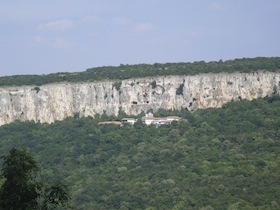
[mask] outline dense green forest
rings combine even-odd
[[[160,126],[146,126],[139,122],[132,126],[128,125],[122,127],[111,125],[98,126],[97,122],[105,119],[117,120],[112,117],[103,116],[83,118],[71,117],[63,121],[54,123],[50,125],[31,122],[17,122],[0,127],[0,154],[6,155],[12,147],[27,150],[38,162],[42,171],[42,175],[47,182],[61,181],[68,186],[71,196],[71,205],[73,209],[164,209],[199,209],[203,210],[218,209],[264,209],[280,209],[280,173],[279,169],[280,161],[280,96],[274,96],[249,102],[243,100],[229,103],[218,109],[209,109],[201,110],[191,113],[186,110],[176,111],[158,110],[157,116],[178,115],[186,119],[181,122]]]
[[[39,86],[45,84],[59,82],[89,82],[110,79],[119,80],[142,77],[152,76],[175,75],[192,75],[201,73],[240,72],[251,72],[260,70],[269,71],[276,71],[280,70],[280,57],[264,58],[266,57],[260,57],[256,58],[247,58],[224,61],[221,60],[216,62],[204,62],[204,61],[189,63],[168,63],[164,64],[156,63],[152,65],[147,64],[131,65],[121,65],[117,67],[110,66],[91,68],[83,72],[69,73],[64,72],[46,75],[23,75],[0,77],[0,86],[9,86],[32,85],[37,85]]]

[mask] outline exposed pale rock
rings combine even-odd
[[[142,78],[123,80],[120,87],[117,86],[118,81],[108,81],[88,83],[50,84],[38,87],[32,86],[10,87],[0,88],[0,126],[17,120],[24,121],[28,120],[38,122],[42,122],[51,123],[57,120],[62,120],[69,116],[76,114],[80,116],[94,116],[98,114],[118,115],[119,111],[121,110],[128,114],[136,115],[142,112],[155,111],[160,108],[167,109],[179,109],[186,108],[189,110],[203,109],[211,107],[217,108],[230,101],[242,99],[250,100],[271,95],[273,92],[279,94],[280,84],[280,72],[256,72],[254,73],[235,73],[203,74],[192,76],[169,76],[149,78]]]

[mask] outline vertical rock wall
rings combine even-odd
[[[0,88],[0,125],[10,123],[16,120],[26,121],[27,120],[32,120],[36,122],[42,122],[51,123],[57,120],[62,120],[69,116],[76,114],[83,116],[94,116],[98,114],[118,115],[119,111],[121,110],[128,114],[136,115],[144,111],[163,109],[179,109],[186,108],[189,110],[203,109],[211,107],[217,108],[230,101],[242,99],[250,100],[271,95],[273,93],[279,94],[280,84],[280,72],[256,72],[254,73],[237,73],[203,74],[192,76],[168,76],[162,77],[130,79],[121,81],[107,81],[90,83],[60,84],[49,84],[38,87],[34,86],[25,86]]]

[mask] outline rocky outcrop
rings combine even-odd
[[[251,100],[257,98],[268,96],[274,93],[279,95],[280,83],[280,72],[256,72],[254,73],[235,73],[203,74],[192,76],[166,76],[162,77],[130,79],[121,81],[108,81],[88,83],[50,84],[38,87],[32,86],[8,87],[0,88],[0,125],[10,123],[16,120],[42,122],[51,123],[57,120],[62,120],[69,116],[77,114],[80,116],[94,116],[98,114],[118,115],[119,111],[121,110],[128,114],[134,115],[151,110],[157,111],[159,108],[168,109],[180,109],[185,108],[189,110],[203,109],[211,107],[217,108],[230,101],[242,99]]]

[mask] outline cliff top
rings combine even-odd
[[[270,71],[280,71],[280,57],[272,57],[270,58],[262,57],[256,58],[246,58],[223,61],[216,61],[206,62],[202,61],[190,63],[191,62],[183,63],[167,63],[163,64],[159,63],[151,64],[125,65],[121,64],[120,66],[108,66],[92,68],[82,72],[69,73],[67,72],[44,75],[20,75],[0,77],[0,86],[12,86],[35,85],[39,86],[45,84],[64,82],[89,82],[107,80],[121,80],[133,78],[156,76],[179,75],[192,75],[204,73],[219,73],[224,72],[228,73],[237,72],[242,72],[247,73],[261,70]]]

